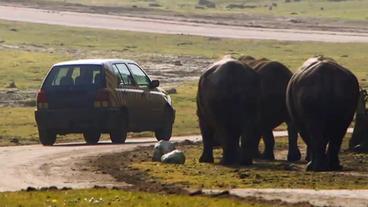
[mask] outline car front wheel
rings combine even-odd
[[[50,130],[44,129],[39,129],[39,140],[42,145],[47,146],[51,146],[55,143],[56,139],[56,133]]]
[[[88,131],[83,133],[84,138],[87,144],[97,144],[100,138],[101,134],[100,132],[96,131]]]
[[[171,111],[167,109],[165,113],[166,119],[166,120],[163,126],[155,131],[155,136],[158,141],[162,140],[166,140],[166,141],[170,140],[170,139],[172,135],[173,116],[172,112]]]

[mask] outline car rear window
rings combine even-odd
[[[87,87],[100,88],[104,86],[105,81],[103,71],[101,65],[67,65],[63,66],[56,66],[52,68],[46,79],[44,83],[43,88],[61,88],[65,87],[72,88],[81,88]]]

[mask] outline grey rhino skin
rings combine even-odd
[[[287,122],[288,130],[289,147],[287,160],[291,162],[300,160],[301,156],[297,143],[298,136],[297,131],[290,118],[286,106],[286,89],[289,81],[293,74],[286,66],[279,62],[269,60],[264,58],[256,60],[254,57],[248,56],[243,56],[238,59],[242,62],[249,65],[259,74],[261,79],[260,112],[260,132],[255,150],[254,151],[255,156],[270,160],[275,160],[274,149],[275,142],[272,130],[284,122]],[[259,142],[262,136],[266,147],[265,148],[262,156],[260,154],[258,148]]]
[[[366,108],[366,104],[368,100],[368,92],[364,89],[361,88],[356,111],[355,124],[353,133],[350,141],[349,142],[349,146],[350,150],[361,153],[368,153],[368,111]]]
[[[287,92],[287,107],[291,117],[306,144],[308,148],[308,153],[311,159],[307,166],[307,171],[333,171],[343,169],[340,164],[338,155],[340,150],[342,141],[347,129],[353,118],[359,95],[359,85],[356,77],[347,69],[337,63],[332,59],[321,57],[315,57],[309,59],[304,63],[299,72],[294,74],[288,85]]]
[[[238,163],[245,165],[252,164],[252,154],[251,150],[255,143],[256,137],[256,124],[258,120],[258,97],[260,90],[260,82],[258,74],[251,68],[234,59],[223,59],[209,67],[207,71],[203,73],[199,80],[197,98],[197,113],[203,141],[203,152],[200,158],[200,162],[214,162],[213,155],[213,146],[222,146],[223,152],[221,163],[226,165]],[[239,147],[239,140],[241,136],[241,144]]]

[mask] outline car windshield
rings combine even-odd
[[[101,88],[104,84],[104,77],[102,71],[102,65],[66,65],[64,66],[56,66],[52,68],[45,81],[43,87],[46,88],[65,88],[63,87],[72,88],[82,88],[86,87]]]

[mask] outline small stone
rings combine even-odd
[[[19,140],[16,138],[14,138],[9,141],[12,143],[19,144]]]
[[[149,3],[149,5],[147,6],[152,7],[161,7],[161,5],[157,3]]]
[[[154,145],[154,149],[153,154],[152,161],[161,161],[161,157],[165,154],[170,152],[174,150],[175,150],[175,146],[172,142],[163,140],[160,140],[159,142]]]
[[[175,150],[173,151],[163,155],[161,158],[161,162],[163,163],[176,164],[184,164],[185,162],[185,156],[183,152],[179,150]]]
[[[297,166],[294,164],[287,164],[284,166],[284,170],[289,171],[293,171],[297,170]]]
[[[194,145],[195,143],[193,141],[186,139],[182,142],[181,143],[181,144],[186,145]]]
[[[214,197],[225,196],[223,195],[228,195],[231,193],[227,190],[222,190],[220,191],[211,193],[210,196]]]
[[[198,3],[198,5],[207,7],[208,8],[216,8],[216,4],[214,2],[207,0],[199,0]]]
[[[183,65],[180,60],[178,60],[174,62],[174,65],[178,66],[182,66]]]
[[[203,194],[202,190],[200,189],[195,190],[189,191],[188,195],[193,196],[195,196]]]
[[[239,176],[240,179],[244,179],[250,176],[248,173],[240,173]]]
[[[14,81],[10,82],[6,87],[7,88],[17,88],[17,87]]]
[[[169,94],[177,94],[177,92],[176,88],[170,88],[165,91]]]
[[[26,191],[29,192],[36,191],[37,189],[33,187],[30,186],[26,188]]]
[[[6,91],[6,94],[13,94],[17,92],[17,90],[10,90]]]

